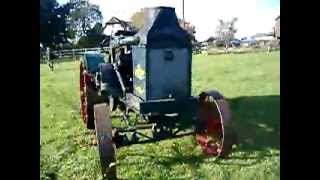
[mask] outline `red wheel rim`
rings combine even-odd
[[[81,109],[81,113],[84,124],[86,125],[88,129],[94,129],[94,118],[93,105],[96,103],[100,102],[104,102],[104,99],[98,96],[95,91],[92,87],[94,86],[93,81],[94,75],[91,74],[85,71],[84,66],[82,61],[80,64],[80,98],[81,102],[80,103]]]
[[[215,99],[208,94],[202,94],[199,99],[199,108],[198,115],[199,127],[196,133],[196,141],[200,146],[204,154],[210,156],[223,156],[227,154],[226,152],[230,152],[230,147],[225,145],[225,141],[227,137],[225,135],[225,130],[226,124],[230,119],[230,113],[227,102],[224,98],[219,99]]]
[[[84,68],[82,60],[80,63],[80,97],[81,103],[80,101],[81,109],[81,113],[83,120],[83,121],[86,125],[88,121],[88,102],[86,88],[86,74],[84,71]]]

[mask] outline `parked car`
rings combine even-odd
[[[244,46],[252,46],[256,44],[256,40],[252,38],[242,38],[241,40],[241,44]]]
[[[194,44],[192,48],[194,54],[198,54],[201,53],[201,44]]]
[[[231,45],[237,47],[239,47],[241,45],[241,41],[239,39],[235,39],[231,41]]]

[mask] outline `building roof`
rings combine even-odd
[[[109,25],[120,24],[122,27],[126,28],[128,25],[129,24],[125,21],[119,19],[115,17],[112,17],[110,20],[105,23],[104,30],[108,24]]]
[[[132,30],[136,30],[135,28],[130,21],[125,21],[117,18],[117,17],[113,17],[108,21],[106,22],[103,28],[103,29],[107,29],[105,28],[109,25],[115,25],[117,24],[121,26],[122,28]]]
[[[270,36],[270,33],[257,33],[254,35],[250,37],[255,38],[263,37]]]
[[[257,41],[264,41],[273,40],[274,37],[272,36],[266,36],[262,37],[259,37],[253,38]]]

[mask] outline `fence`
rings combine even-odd
[[[40,50],[40,63],[44,63],[49,60],[60,61],[63,59],[73,60],[77,60],[86,52],[92,51],[99,52],[101,51],[101,48],[84,48],[82,49],[70,49],[62,50],[50,51],[50,49],[44,49]],[[107,47],[106,47],[103,49],[107,49]],[[47,56],[50,54],[50,57]]]

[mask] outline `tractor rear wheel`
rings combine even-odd
[[[204,92],[199,95],[199,106],[197,114],[196,131],[196,142],[200,145],[202,150],[204,154],[211,156],[227,157],[230,153],[232,149],[232,145],[236,142],[236,137],[235,133],[232,128],[231,123],[231,114],[228,103],[224,97],[220,93],[216,91],[211,91],[209,92]]]
[[[98,104],[94,105],[94,106],[95,128],[99,154],[100,158],[101,168],[102,174],[104,179],[116,179],[116,163],[115,150],[115,146],[112,139],[112,125],[110,115],[110,111],[108,105],[105,103],[101,103],[103,104]]]
[[[80,103],[81,113],[83,121],[86,126],[87,129],[94,129],[94,115],[93,104],[100,102],[101,102],[101,98],[99,98],[97,94],[92,88],[90,84],[91,82],[90,83],[91,76],[87,73],[85,71],[84,65],[82,61],[80,63]]]
[[[85,71],[85,67],[84,66],[83,61],[80,61],[80,105],[81,113],[83,121],[86,126],[87,129],[94,129],[94,104],[97,104],[105,102],[108,103],[112,111],[116,110],[119,101],[117,97],[113,97],[109,96],[108,95],[107,100],[105,96],[100,96],[96,90],[94,88],[92,82],[93,75],[90,74]]]

